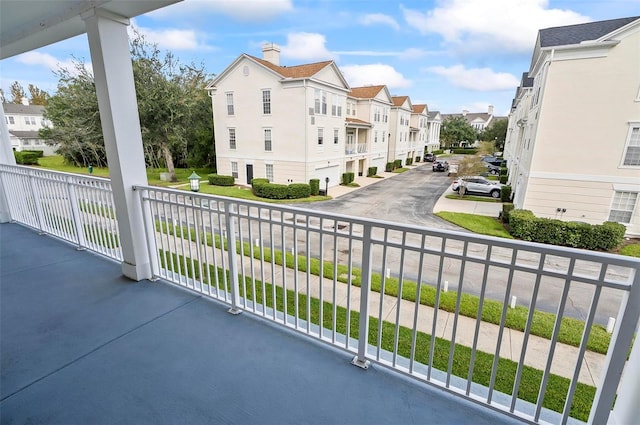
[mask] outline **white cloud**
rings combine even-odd
[[[404,77],[402,74],[395,70],[392,66],[378,63],[379,64],[357,65],[351,65],[341,66],[340,69],[348,82],[352,87],[356,87],[368,85],[386,85],[391,89],[399,89],[411,87],[412,82]]]
[[[164,49],[171,50],[192,50],[201,49],[201,50],[210,49],[206,46],[198,43],[196,31],[190,30],[186,30],[173,28],[155,29],[147,28],[138,26],[136,22],[132,18],[131,25],[127,28],[131,37],[135,31],[143,35],[146,40],[159,46]]]
[[[74,74],[75,74],[75,66],[72,60],[60,60],[50,54],[37,52],[38,51],[31,51],[22,54],[16,57],[16,61],[26,65],[43,66],[53,71],[57,71],[62,68],[67,70]],[[85,63],[84,66],[92,74],[92,68],[91,63]]]
[[[323,34],[301,32],[299,33],[291,33],[287,35],[287,42],[285,46],[282,46],[281,51],[282,56],[293,59],[307,61],[326,60],[335,59],[335,55],[330,52],[325,46],[326,40]]]
[[[455,65],[450,67],[438,66],[427,68],[427,71],[440,75],[446,78],[449,82],[458,87],[475,91],[488,91],[513,90],[519,85],[520,81],[512,74],[500,72],[495,72],[489,68],[466,68],[462,65]]]
[[[386,25],[396,30],[400,30],[400,26],[395,20],[395,19],[387,15],[378,13],[374,14],[369,14],[362,16],[359,20],[360,23],[367,26],[372,25],[378,25],[376,24]]]
[[[404,18],[408,24],[423,34],[434,33],[440,34],[446,42],[466,51],[479,50],[485,51],[490,49],[496,51],[529,52],[534,47],[538,29],[588,22],[590,18],[570,10],[549,9],[549,0],[453,0],[438,2],[438,6],[424,13],[419,11],[403,8]]]
[[[337,55],[354,56],[388,57],[396,57],[402,59],[418,59],[425,56],[439,54],[440,52],[429,51],[417,48],[408,48],[401,51],[382,51],[366,50],[344,51],[334,51],[333,53]]]
[[[160,9],[151,13],[152,16],[160,18],[170,18],[175,15],[180,15],[182,16],[196,14],[200,16],[204,13],[211,11],[229,16],[239,21],[265,21],[281,14],[289,12],[293,10],[293,0],[188,0],[176,4],[169,7]]]

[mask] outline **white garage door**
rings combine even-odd
[[[320,188],[323,189],[325,188],[325,178],[329,176],[329,187],[335,186],[340,184],[341,180],[340,166],[336,165],[336,166],[327,167],[315,170],[314,174],[312,177],[320,180]]]

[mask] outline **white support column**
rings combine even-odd
[[[3,108],[0,108],[0,163],[12,165],[16,165],[15,159],[11,145],[10,137]],[[8,202],[5,195],[5,191],[2,185],[2,181],[0,178],[0,223],[4,223],[11,220]]]
[[[109,167],[123,256],[122,271],[125,276],[136,281],[152,278],[151,269],[144,228],[142,207],[133,191],[133,185],[147,185],[144,156],[127,30],[128,19],[95,9],[83,16],[87,31],[107,157]]]

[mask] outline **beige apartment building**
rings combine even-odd
[[[237,184],[249,185],[252,178],[266,178],[275,183],[308,183],[310,179],[319,178],[323,188],[328,177],[328,187],[340,184],[342,173],[353,172],[357,175],[366,175],[369,167],[377,167],[378,171],[383,171],[387,162],[402,158],[404,166],[407,158],[421,157],[428,140],[429,120],[427,105],[415,112],[408,97],[392,97],[385,85],[350,88],[334,61],[328,61],[292,66],[280,66],[280,50],[277,45],[270,43],[263,46],[263,58],[242,54],[207,86],[212,100],[215,129],[217,168],[219,174],[235,176]]]
[[[615,221],[627,225],[627,235],[640,235],[639,191],[640,186],[640,16],[539,30],[530,68],[517,91],[510,116],[505,151],[509,167],[509,179],[514,191],[515,207],[532,210],[537,216],[597,224],[606,221]]]

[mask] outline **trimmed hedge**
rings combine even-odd
[[[312,193],[312,189],[310,184],[300,183],[293,183],[289,185],[270,183],[268,179],[264,178],[255,178],[251,180],[253,194],[259,197],[270,199],[297,199],[309,197]],[[317,181],[318,186],[317,190],[319,191],[319,179],[311,179]]]
[[[512,210],[509,215],[510,231],[511,235],[522,240],[593,250],[609,251],[619,245],[623,240],[626,229],[624,225],[613,222],[608,222],[598,225],[574,222],[567,222],[555,219],[536,217],[530,210]]]
[[[509,222],[509,215],[514,209],[514,204],[509,202],[504,202],[502,206],[502,210],[500,215],[500,219],[501,217],[503,223],[508,224]]]
[[[269,183],[269,180],[266,178],[255,178],[251,180],[252,192],[255,195],[260,197],[264,197],[261,190],[262,186]]]
[[[476,154],[478,151],[478,149],[472,148],[460,148],[456,149],[453,149],[452,152],[454,154]]]
[[[503,186],[501,189],[501,202],[510,202],[511,200],[512,187],[510,186]]]
[[[499,182],[502,184],[506,184],[508,180],[508,176],[504,175],[501,175],[499,178]]]
[[[393,161],[393,168],[394,170],[400,168],[402,168],[402,161],[401,159],[397,159]]]
[[[235,178],[232,176],[213,174],[208,174],[207,176],[209,183],[209,184],[219,186],[233,186],[235,182]]]
[[[39,165],[38,160],[39,156],[33,152],[25,151],[20,152],[18,151],[14,151],[14,156],[17,164],[24,165]]]
[[[508,175],[508,168],[505,166],[501,166],[500,169],[499,175],[501,176],[506,175],[504,176]]]
[[[42,158],[44,155],[44,151],[42,150],[23,150],[21,151],[24,155],[24,153],[32,153],[36,155],[37,155],[38,158]]]
[[[441,150],[435,150],[430,153],[433,153],[435,155],[443,154],[444,151],[440,149]]]
[[[392,172],[394,168],[394,163],[392,162],[387,162],[385,166],[385,171],[388,172]]]
[[[355,173],[353,172],[347,172],[342,174],[342,183],[340,184],[345,184],[345,185],[353,182],[355,178]]]
[[[405,163],[407,164],[405,165],[412,165],[413,161],[413,158],[407,158]]]
[[[293,183],[288,185],[288,189],[287,191],[289,199],[295,199],[306,198],[311,195],[311,189],[309,184],[301,183]]]
[[[416,163],[421,161],[421,157],[420,156],[416,156],[415,159],[414,163],[415,161]]]
[[[368,177],[374,176],[377,175],[377,166],[372,166],[374,167],[368,167],[367,176]]]
[[[310,189],[310,194],[314,196],[315,196],[319,195],[320,181],[319,179],[310,179],[309,183]]]

